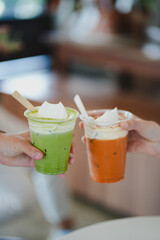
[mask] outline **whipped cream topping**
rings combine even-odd
[[[95,120],[96,124],[100,125],[100,126],[104,124],[106,125],[107,124],[112,124],[116,123],[119,119],[118,112],[117,108],[112,109],[114,110],[106,110],[106,111],[103,115],[99,117]]]
[[[46,100],[39,108],[38,113],[38,117],[42,118],[46,118],[61,119],[65,119],[69,116],[67,116],[67,112],[63,104],[60,101],[58,104],[54,104],[48,103]]]
[[[90,139],[109,140],[116,139],[124,137],[126,137],[128,133],[127,131],[122,129],[119,125],[120,124],[116,124],[117,122],[117,121],[121,120],[121,117],[118,112],[117,108],[112,109],[114,110],[106,110],[105,113],[96,119],[91,118],[89,117],[87,122],[84,124],[85,132],[85,136]]]

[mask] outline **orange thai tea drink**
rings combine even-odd
[[[120,127],[120,122],[130,120],[132,116],[130,112],[119,110],[119,112],[116,108],[112,110],[98,110],[88,111],[88,118],[81,117],[84,123],[84,128],[85,132],[88,160],[90,176],[93,181],[101,183],[112,183],[117,182],[124,179],[125,171],[126,160],[127,140],[128,132],[124,130]]]

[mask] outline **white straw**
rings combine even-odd
[[[78,108],[82,115],[83,116],[87,118],[88,118],[88,115],[82,102],[79,96],[80,95],[76,95],[74,98],[74,102],[75,102]]]

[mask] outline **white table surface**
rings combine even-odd
[[[115,220],[108,221],[92,225],[75,231],[70,234],[69,234],[62,238],[62,240],[121,240],[119,239],[126,240],[160,240],[160,216],[150,216],[146,217],[136,217],[126,218]]]

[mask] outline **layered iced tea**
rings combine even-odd
[[[125,170],[126,156],[127,144],[127,140],[128,132],[124,130],[120,127],[120,122],[125,121],[132,117],[130,112],[124,111],[118,111],[119,119],[116,123],[111,125],[101,126],[96,125],[89,121],[82,119],[84,122],[85,134],[86,138],[87,150],[88,159],[90,175],[91,179],[96,182],[105,183],[111,183],[119,181],[124,179]],[[90,111],[87,113],[95,119],[103,114],[105,110],[97,110],[93,111]]]

